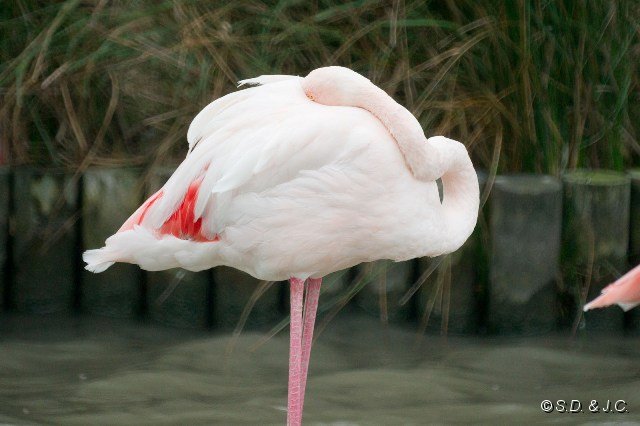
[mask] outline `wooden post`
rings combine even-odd
[[[599,295],[602,288],[612,282],[627,270],[627,251],[629,239],[630,178],[619,172],[596,170],[577,170],[564,175],[564,215],[563,238],[564,300],[565,323],[573,323],[574,329],[578,328],[578,320],[584,318],[584,325],[587,331],[621,332],[623,328],[623,311],[618,308],[599,309],[588,312],[582,317],[582,307],[585,302]]]
[[[176,327],[189,328],[204,328],[209,326],[211,321],[211,311],[209,303],[211,287],[211,276],[209,271],[193,272],[180,269],[173,269],[164,271],[146,272],[146,303],[149,316],[153,322]],[[175,168],[165,167],[152,172],[149,180],[148,197],[156,192],[167,180],[175,170]]]
[[[562,193],[560,181],[554,177],[541,175],[498,176],[492,189],[490,212],[491,248],[489,274],[490,278],[487,317],[489,331],[499,333],[544,333],[555,329],[557,322],[556,278],[558,274],[560,253],[562,209]]]
[[[396,323],[405,321],[409,318],[411,304],[399,305],[400,299],[406,292],[413,279],[413,262],[409,261],[403,262],[394,262],[386,260],[367,263],[358,266],[358,270],[364,273],[368,284],[356,295],[356,305],[370,315],[379,318],[384,324],[389,322]]]
[[[7,268],[9,256],[9,241],[8,236],[9,228],[8,224],[9,220],[10,194],[10,170],[8,166],[0,166],[0,312],[4,306],[5,293],[8,289],[8,268]]]
[[[629,243],[629,255],[628,259],[630,268],[640,264],[640,169],[633,169],[628,171],[631,186],[630,199],[630,215],[629,230],[630,234]],[[625,316],[626,328],[631,332],[636,333],[640,333],[640,307],[626,312]]]
[[[346,270],[337,271],[333,273],[327,275],[323,277],[322,286],[322,294],[333,297],[333,296],[346,295],[345,291],[348,291],[351,276],[350,275],[351,269],[344,269]],[[322,306],[322,299],[320,303]]]
[[[77,181],[70,175],[58,170],[43,170],[25,167],[16,169],[14,177],[14,209],[12,213],[14,250],[13,263],[14,278],[11,293],[12,302],[18,311],[38,313],[70,312],[75,301],[75,284],[78,255],[76,223],[79,217],[77,206]]]
[[[479,212],[478,222],[473,233],[461,248],[455,252],[438,258],[423,258],[418,260],[418,274],[414,279],[419,281],[423,275],[433,270],[418,292],[417,312],[419,316],[420,328],[444,334],[473,334],[478,332],[481,327],[481,314],[484,292],[483,271],[484,264],[481,252],[483,237],[486,232],[486,222],[482,208]],[[487,181],[487,176],[485,172],[477,171],[481,198]]]
[[[207,328],[210,324],[209,296],[211,276],[209,271],[193,272],[178,268],[164,271],[148,272],[147,302],[149,315],[154,322],[174,327],[187,328]]]
[[[633,267],[639,263],[640,263],[640,169],[632,169],[627,172],[630,179],[630,206],[629,237],[629,261]]]
[[[456,335],[476,334],[480,329],[481,295],[483,290],[479,275],[480,271],[478,247],[480,238],[479,231],[474,231],[471,237],[460,249],[453,253],[433,259],[429,258],[423,258],[419,260],[420,276],[438,263],[437,267],[423,286],[420,295],[419,313],[421,318],[422,327],[432,332],[438,331],[443,334]]]
[[[115,233],[129,216],[137,209],[141,201],[142,187],[139,170],[118,168],[93,168],[86,171],[83,178],[82,195],[82,237],[84,250],[102,247],[109,236]],[[81,306],[83,311],[95,314],[113,317],[127,318],[134,317],[138,312],[141,305],[141,273],[138,267],[130,264],[116,263],[103,273],[94,274],[84,270],[82,275]]]
[[[261,281],[243,272],[230,267],[221,266],[214,269],[213,274],[214,280],[213,301],[214,325],[223,329],[234,329],[242,318],[245,329],[266,329],[282,317],[282,300],[284,292],[282,286],[287,284],[282,282],[269,282]],[[243,312],[249,313],[244,319]]]

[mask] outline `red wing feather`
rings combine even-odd
[[[212,242],[220,240],[217,235],[212,239],[207,238],[201,233],[202,221],[202,217],[195,220],[194,209],[200,185],[202,181],[202,176],[200,178],[191,183],[183,200],[176,210],[163,224],[158,230],[160,234],[167,235],[172,235],[180,239],[191,240],[201,242]],[[141,225],[147,212],[156,201],[162,197],[163,191],[159,190],[146,201],[123,225],[118,232],[121,232],[133,229],[134,225]]]

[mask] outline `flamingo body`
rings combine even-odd
[[[285,280],[293,276],[301,278],[318,277],[365,262],[381,259],[400,261],[423,256],[433,256],[454,250],[466,240],[475,225],[452,229],[446,222],[435,181],[419,181],[409,171],[394,139],[376,117],[362,108],[323,105],[310,100],[301,88],[301,77],[282,78],[278,81],[232,93],[210,104],[194,120],[189,130],[190,152],[160,192],[151,197],[100,250],[89,250],[84,256],[88,270],[99,272],[116,261],[135,263],[148,270],[160,270],[177,267],[197,271],[221,265],[231,266],[264,280]],[[477,197],[477,182],[471,186],[471,197]]]
[[[87,270],[100,273],[116,262],[130,262],[150,271],[177,267],[197,271],[221,265],[233,266],[263,280],[290,280],[291,290],[288,425],[300,425],[317,306],[322,276],[364,262],[387,258],[398,261],[452,252],[462,245],[476,225],[479,201],[479,188],[476,174],[463,144],[441,136],[426,139],[417,119],[367,79],[347,68],[331,67],[316,69],[304,78],[289,76],[264,76],[240,82],[257,86],[224,96],[204,108],[194,119],[187,134],[189,150],[186,158],[159,192],[150,197],[101,248],[83,253]],[[436,182],[441,177],[445,194],[441,203]]]

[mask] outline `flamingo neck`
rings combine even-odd
[[[365,109],[378,118],[396,141],[408,167],[416,179],[424,181],[433,181],[439,178],[442,174],[441,162],[438,153],[430,148],[429,144],[417,119],[406,109],[391,98],[388,94],[378,87],[372,84],[362,91],[362,96],[358,96],[359,100],[355,106]]]
[[[454,251],[461,246],[471,234],[477,221],[479,202],[479,188],[477,175],[464,145],[456,141],[440,136],[426,138],[418,121],[410,112],[396,102],[380,88],[372,84],[362,91],[364,96],[358,96],[361,100],[357,106],[366,109],[378,118],[392,135],[404,157],[406,163],[415,178],[422,181],[433,181],[442,177],[444,195],[440,211],[443,223],[443,242],[442,253]]]
[[[441,208],[444,235],[441,241],[443,241],[442,254],[454,251],[461,247],[474,230],[477,220],[479,208],[479,187],[477,175],[464,145],[456,141],[440,136],[429,138],[430,145],[440,151],[445,163],[448,163],[442,176],[443,190],[443,196]]]

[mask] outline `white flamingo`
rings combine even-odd
[[[480,193],[477,178],[464,144],[439,136],[427,139],[414,116],[366,78],[344,67],[327,67],[314,70],[305,78],[281,75],[263,76],[239,82],[258,86],[230,94],[211,103],[196,116],[188,131],[189,150],[186,158],[160,191],[149,198],[101,248],[83,253],[88,271],[102,272],[115,262],[131,262],[149,271],[179,267],[194,271],[225,265],[234,267],[263,280],[290,280],[291,293],[290,345],[287,423],[301,425],[307,372],[321,280],[324,275],[365,262],[383,259],[399,261],[451,252],[460,247],[473,231],[477,220]],[[436,179],[443,181],[443,202],[439,199]],[[305,281],[307,285],[303,319],[303,297]]]

